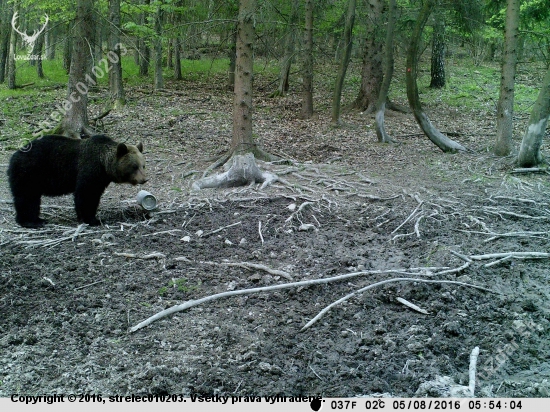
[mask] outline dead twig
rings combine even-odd
[[[382,274],[401,272],[413,269],[394,269],[392,270],[377,270],[354,272],[327,278],[315,279],[302,281],[248,289],[243,289],[224,292],[212,295],[196,300],[187,301],[179,305],[175,305],[160,312],[144,320],[128,330],[131,333],[149,325],[155,321],[170,315],[207,302],[232,296],[243,295],[284,289],[330,283],[347,279],[363,275]],[[447,283],[464,285],[491,292],[498,293],[482,287],[451,281],[428,281],[423,279],[413,278],[398,278],[368,286],[367,288],[374,287],[386,283],[401,281],[413,281],[431,283]],[[429,268],[415,268],[419,275],[424,274]],[[213,262],[202,262],[209,264]],[[357,291],[354,294],[361,292]]]
[[[481,290],[497,294],[501,293],[480,286],[456,281],[444,280],[433,280],[413,278],[394,278],[372,284],[351,293],[330,304],[322,310],[300,330],[303,331],[311,326],[327,312],[333,307],[345,301],[358,294],[379,286],[390,283],[407,281],[408,282],[433,283],[448,284],[455,284],[461,286],[470,287]]]
[[[397,297],[396,300],[406,306],[420,313],[428,315],[429,313],[425,310],[410,302],[400,297]]]

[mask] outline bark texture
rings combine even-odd
[[[162,28],[163,10],[159,5],[158,7],[155,19],[155,33],[156,37],[154,41],[155,55],[155,62],[154,85],[154,90],[160,90],[164,88],[163,68],[162,63]]]
[[[386,131],[384,123],[385,108],[394,69],[393,44],[397,10],[396,0],[389,0],[388,15],[388,19],[384,58],[384,75],[378,98],[376,107],[375,128],[378,139],[379,142],[388,143],[393,141]]]
[[[110,0],[109,3],[110,28],[109,35],[109,48],[111,55],[116,57],[109,59],[112,68],[109,72],[109,78],[111,99],[113,100],[113,105],[114,109],[124,106],[126,102],[125,94],[122,77],[122,69],[120,43],[120,0]]]
[[[291,66],[294,58],[295,50],[295,45],[297,34],[297,27],[299,19],[298,10],[299,12],[299,0],[292,0],[291,11],[288,22],[287,31],[285,38],[285,53],[281,63],[278,88],[271,96],[272,97],[284,96],[289,89],[289,79]]]
[[[543,160],[540,150],[550,114],[550,68],[543,81],[543,84],[530,116],[529,124],[522,140],[518,157],[518,162],[520,167],[533,167],[539,165]]]
[[[88,88],[85,76],[88,72],[90,65],[90,59],[89,46],[87,40],[93,38],[94,27],[93,26],[93,0],[78,0],[76,10],[76,17],[75,21],[72,57],[70,65],[67,100],[72,103],[66,112],[61,125],[61,129],[64,135],[80,139],[81,135],[92,135],[93,131],[88,127],[87,104],[88,97],[87,94]]]
[[[504,156],[509,155],[512,149],[513,121],[514,88],[517,59],[518,35],[520,0],[507,0],[504,50],[502,64],[501,81],[499,99],[497,106],[497,133],[494,151],[497,156]]]
[[[421,10],[412,34],[406,62],[406,77],[407,95],[410,106],[413,111],[416,120],[423,131],[433,143],[437,145],[443,152],[454,152],[467,150],[463,146],[447,137],[434,127],[422,109],[418,93],[417,80],[417,68],[421,38],[424,27],[435,4],[435,0],[426,0]]]
[[[430,88],[442,88],[446,85],[445,64],[445,23],[443,19],[442,13],[436,13],[434,20],[432,42],[431,67],[431,77]]]
[[[356,0],[349,0],[344,30],[344,40],[345,48],[340,63],[336,79],[333,96],[332,111],[332,125],[336,126],[340,124],[341,100],[342,89],[350,58],[353,44],[352,43],[352,35],[355,19]]]
[[[5,79],[5,75],[8,61],[9,46],[12,28],[11,26],[12,10],[12,5],[5,0],[0,1],[0,11],[0,83],[4,83]]]
[[[381,25],[384,2],[383,0],[367,0],[368,12],[368,17],[366,29],[366,39],[363,54],[361,86],[357,97],[354,104],[354,108],[370,113],[374,111],[378,99],[383,78],[382,57],[383,59],[383,43],[381,39]]]
[[[303,59],[303,66],[302,70],[303,76],[302,109],[302,118],[307,119],[313,115],[313,0],[305,0],[305,23]]]

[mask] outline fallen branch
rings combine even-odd
[[[203,238],[219,232],[225,229],[238,225],[242,224],[242,221],[241,221],[225,226],[219,228],[210,232],[207,232],[206,234],[202,234],[199,236]]]
[[[139,256],[136,254],[129,253],[123,252],[114,252],[114,255],[129,258],[133,258],[146,260],[153,259],[162,259],[167,257],[163,254],[159,252],[154,252],[150,254],[141,256]]]
[[[479,347],[475,347],[472,351],[470,356],[469,375],[469,383],[470,397],[474,397],[475,388],[475,384],[476,368],[477,360],[480,352]]]
[[[414,304],[402,298],[398,297],[397,296],[396,300],[406,306],[420,313],[428,315],[429,313],[425,310]]]
[[[203,261],[199,263],[219,266],[220,265],[226,266],[241,267],[250,270],[255,269],[262,270],[274,275],[281,276],[290,280],[293,279],[291,275],[286,272],[279,270],[271,268],[265,265],[247,262],[219,262]]]
[[[416,208],[413,211],[407,218],[407,219],[391,232],[391,234],[394,234],[396,232],[410,220],[415,215],[418,210],[423,204],[423,203],[424,202],[420,201]]]
[[[545,259],[550,258],[550,253],[540,252],[506,252],[502,253],[498,253],[479,255],[475,255],[469,256],[470,259],[478,261],[482,260],[495,259],[505,258],[506,257],[522,259]]]
[[[480,286],[456,281],[444,280],[433,280],[413,278],[394,278],[372,284],[351,293],[330,304],[322,310],[300,330],[303,331],[312,325],[333,307],[349,299],[357,294],[382,285],[390,283],[407,281],[410,282],[431,283],[454,284],[461,286],[469,287],[493,293],[500,294],[500,292],[494,291]]]
[[[207,302],[232,296],[258,293],[268,291],[278,290],[306,286],[331,283],[363,275],[384,274],[406,271],[407,269],[392,270],[378,270],[355,272],[339,275],[334,277],[308,280],[290,283],[285,283],[276,285],[246,289],[237,290],[224,292],[212,295],[196,300],[187,301],[179,305],[175,305],[160,312],[148,318],[129,329],[130,334],[158,320],[170,315]],[[431,283],[455,283],[460,284],[460,282],[444,281],[434,281]],[[415,268],[420,272],[419,275],[426,271],[426,268]],[[423,281],[422,279],[406,278],[401,278],[413,281]],[[489,291],[491,290],[476,286],[471,285],[479,289]]]

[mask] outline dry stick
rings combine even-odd
[[[497,253],[481,255],[475,255],[469,256],[470,259],[475,260],[479,260],[498,259],[506,257],[517,258],[524,258],[541,259],[550,258],[550,253],[538,252],[506,252],[502,253]]]
[[[173,234],[173,232],[180,232],[183,230],[177,229],[172,229],[170,230],[156,232],[148,234],[141,235],[141,237],[145,237],[158,235],[165,234]]]
[[[187,301],[179,305],[175,305],[160,312],[139,323],[130,329],[129,332],[134,332],[150,324],[155,321],[170,315],[207,302],[231,296],[250,294],[268,291],[284,289],[303,286],[308,286],[320,284],[325,284],[363,275],[382,274],[394,273],[397,271],[395,270],[378,270],[355,272],[339,275],[334,277],[308,280],[249,289],[244,289],[224,292],[212,295],[196,300]],[[421,281],[420,279],[408,278],[401,278],[414,281]],[[484,290],[486,289],[478,286],[473,286]],[[202,262],[209,264],[214,262]],[[407,269],[398,269],[402,271]]]
[[[428,315],[429,313],[425,310],[414,304],[400,297],[397,297],[396,300],[406,306],[420,313]]]
[[[143,260],[154,259],[162,259],[167,257],[163,254],[159,252],[154,252],[150,254],[141,256],[136,255],[136,254],[121,252],[114,252],[114,255],[128,258],[145,259]]]
[[[213,231],[201,235],[201,237],[205,237],[219,232],[223,230],[243,223],[240,221],[223,227],[221,227]]]
[[[480,349],[479,351],[479,347],[475,347],[472,351],[470,356],[469,375],[469,383],[470,397],[474,397],[476,378],[475,380],[476,373],[476,369],[477,359],[479,355]]]
[[[279,270],[271,268],[265,265],[247,262],[241,262],[237,263],[229,262],[221,262],[221,263],[209,261],[203,261],[199,263],[221,266],[220,265],[237,267],[241,267],[249,270],[256,269],[265,271],[271,274],[281,276],[291,280],[293,279],[289,273]]]
[[[285,221],[285,223],[287,223],[292,220],[294,216],[301,212],[306,206],[315,204],[313,202],[305,201],[307,202],[303,202],[296,211],[291,214]]]
[[[258,230],[262,245],[264,244],[264,237],[263,239],[261,228],[262,230],[262,225],[261,221],[259,221]]]
[[[413,211],[407,218],[404,222],[391,232],[391,234],[394,234],[396,232],[404,225],[415,215],[419,208],[423,205],[423,201],[421,201]]]
[[[440,283],[453,284],[470,287],[489,292],[493,293],[500,294],[500,292],[495,291],[479,286],[471,284],[456,281],[442,280],[432,280],[413,278],[394,278],[372,284],[351,293],[330,304],[322,310],[300,330],[303,331],[308,328],[320,318],[333,307],[345,301],[359,293],[366,291],[375,287],[390,283],[397,282],[406,281],[426,283]]]

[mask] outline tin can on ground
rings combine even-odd
[[[141,190],[137,195],[136,200],[139,205],[145,210],[150,211],[156,209],[157,205],[157,200],[155,196],[149,192],[144,190]]]

